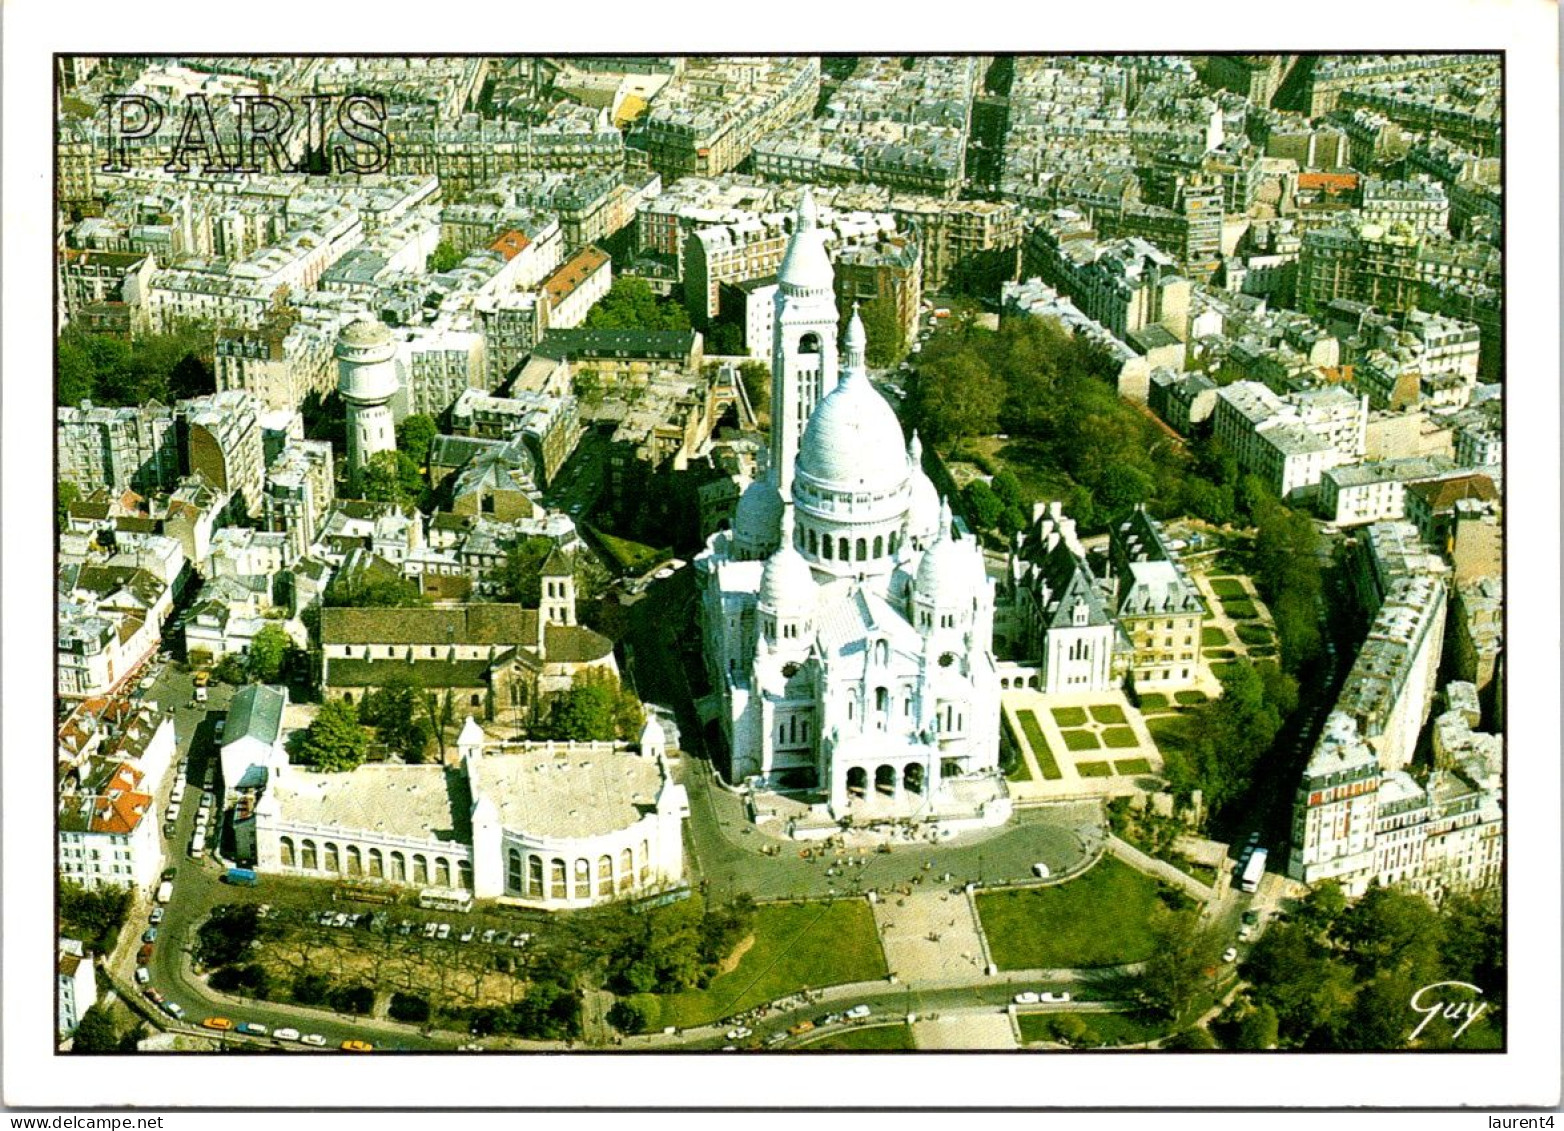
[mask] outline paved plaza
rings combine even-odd
[[[889,970],[902,982],[944,981],[981,976],[985,968],[980,931],[965,893],[952,893],[946,885],[904,896],[897,893],[877,901],[872,909]]]
[[[935,1020],[918,1019],[912,1027],[914,1043],[918,1049],[941,1050],[966,1049],[1009,1050],[1018,1048],[1009,1017],[1003,1010],[981,1012],[971,1011],[939,1015]]]

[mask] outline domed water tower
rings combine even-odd
[[[389,402],[398,392],[399,384],[393,359],[396,347],[388,328],[377,320],[365,318],[349,324],[340,332],[335,351],[339,367],[339,392],[345,405],[349,480],[357,486],[362,469],[373,454],[396,449],[395,423]]]

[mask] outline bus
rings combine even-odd
[[[367,885],[345,884],[340,886],[333,892],[333,899],[340,901],[353,901],[372,904],[392,904],[397,899],[394,893],[384,888]]]
[[[471,911],[474,903],[472,893],[462,890],[431,888],[420,891],[418,901],[419,907],[423,909],[467,913]]]
[[[1267,850],[1263,848],[1256,848],[1249,857],[1242,871],[1240,879],[1240,889],[1244,892],[1252,893],[1257,891],[1261,879],[1264,873],[1267,856]]]

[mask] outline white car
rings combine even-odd
[[[1064,991],[1055,992],[1051,991],[1045,991],[1040,993],[1039,997],[1042,1002],[1051,1003],[1068,1003],[1072,1000],[1071,993]]]
[[[450,924],[442,922],[438,926],[436,933],[438,939],[444,940],[449,938],[451,930]]]
[[[145,966],[137,966],[135,973],[135,979],[138,985],[148,985],[151,977],[149,968]]]
[[[299,1038],[302,1044],[318,1047],[323,1047],[326,1042],[324,1036],[317,1034],[308,1034]]]
[[[867,1017],[871,1014],[871,1007],[866,1004],[861,1004],[853,1007],[846,1011],[845,1016],[850,1019],[859,1019]]]
[[[747,1027],[740,1026],[728,1031],[725,1035],[726,1039],[730,1041],[736,1041],[752,1036],[753,1030]]]
[[[1031,991],[1021,992],[1012,997],[1015,1004],[1025,1005],[1036,1004],[1041,1000],[1039,993]]]
[[[300,1032],[296,1029],[289,1027],[276,1029],[273,1034],[274,1038],[279,1040],[294,1041],[300,1040]]]
[[[1222,961],[1226,963],[1232,963],[1237,959],[1238,953],[1236,947],[1229,947],[1222,953]]]

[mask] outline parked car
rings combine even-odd
[[[289,1027],[285,1027],[274,1030],[273,1037],[278,1040],[295,1041],[300,1040],[300,1034],[297,1029]]]
[[[269,1029],[263,1024],[247,1022],[240,1022],[236,1027],[236,1032],[245,1035],[263,1037],[269,1035]]]
[[[228,1031],[234,1029],[234,1024],[231,1020],[221,1017],[209,1017],[202,1022],[202,1026],[209,1029],[220,1031]]]
[[[145,943],[140,949],[137,956],[138,963],[144,966],[150,961],[154,951],[154,947],[152,943]]]
[[[846,1011],[845,1016],[850,1019],[860,1019],[870,1016],[872,1011],[870,1006],[866,1004],[861,1004],[853,1007]]]
[[[162,922],[165,915],[165,907],[158,906],[153,908],[149,916],[149,923],[154,926],[158,925]]]
[[[450,924],[442,922],[437,926],[436,937],[441,940],[449,939],[451,929]]]
[[[172,882],[176,877],[177,873],[177,869],[171,867],[166,869],[161,873],[160,882]]]
[[[799,1022],[788,1029],[788,1034],[796,1036],[801,1035],[814,1029],[815,1023],[807,1019]]]
[[[142,991],[144,997],[155,1005],[161,1006],[165,999],[161,993],[154,988],[148,987]]]
[[[512,937],[511,932],[502,930],[496,934],[493,940],[496,945],[505,946],[510,944]]]
[[[142,934],[142,939],[144,943],[155,943],[158,933],[156,927],[150,927]]]
[[[150,971],[148,967],[144,966],[137,966],[135,973],[135,979],[137,984],[145,986],[150,982]]]
[[[298,1039],[304,1044],[316,1047],[323,1047],[326,1043],[324,1036],[317,1034],[307,1034]]]
[[[474,938],[476,933],[476,928],[470,927],[459,935],[459,941],[463,943],[471,942]]]
[[[177,1020],[182,1020],[185,1015],[184,1009],[176,1002],[166,1000],[161,1003],[161,1007],[166,1014]]]
[[[438,925],[432,921],[424,925],[423,932],[423,936],[427,939],[434,939],[438,931]]]
[[[494,942],[497,934],[497,930],[489,928],[484,930],[480,936],[480,941],[486,944]]]
[[[747,1027],[739,1026],[728,1031],[725,1035],[727,1040],[734,1041],[741,1040],[750,1036],[753,1034],[753,1030]]]
[[[1039,996],[1041,1001],[1047,1003],[1067,1003],[1071,1001],[1072,997],[1070,993],[1066,991],[1043,991]]]
[[[1015,1004],[1025,1005],[1036,1004],[1041,1000],[1039,993],[1032,991],[1027,991],[1014,995],[1013,1000]]]
[[[343,1041],[339,1048],[345,1051],[365,1052],[372,1051],[374,1046],[370,1043],[362,1040],[354,1039]]]

